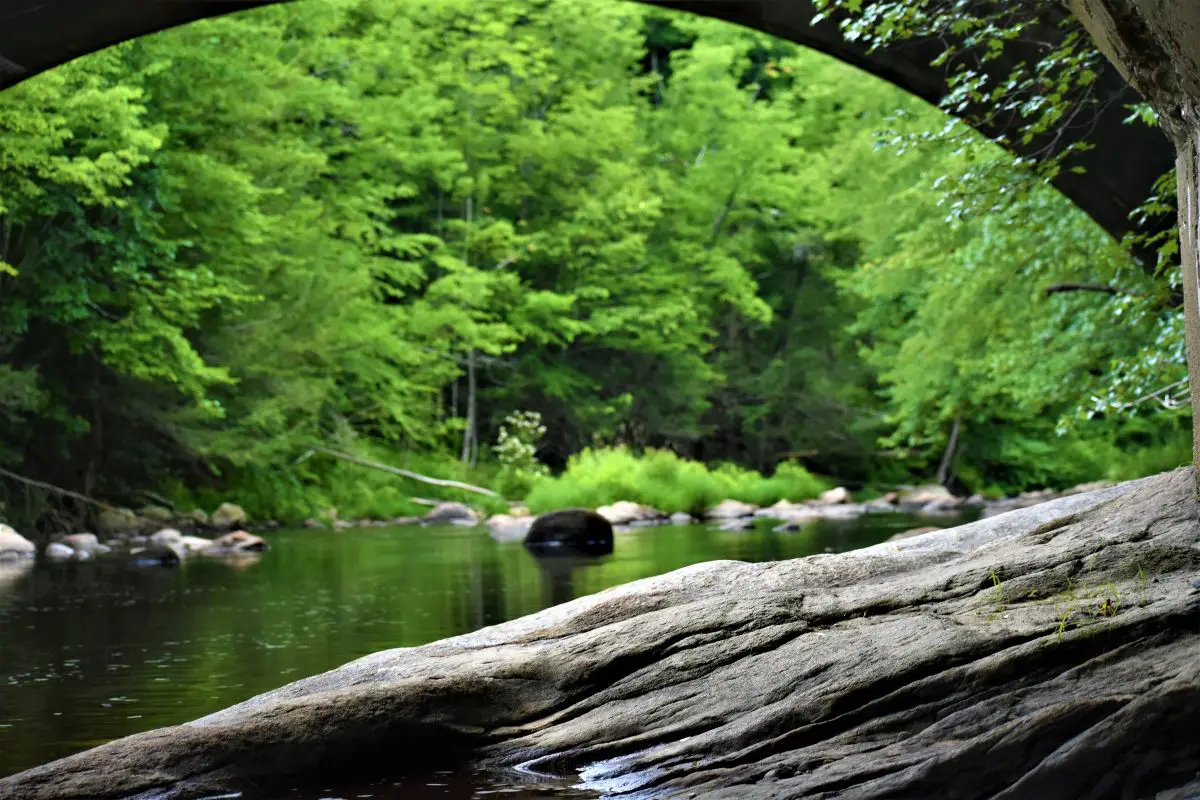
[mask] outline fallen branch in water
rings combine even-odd
[[[394,474],[432,485],[459,489],[492,497],[500,497],[497,493],[487,489],[462,482],[434,478],[365,459],[352,455],[314,445],[308,449],[320,453],[361,466]]]
[[[0,467],[0,475],[15,481],[74,499],[104,509],[112,507],[108,504],[101,502],[74,491],[23,476]]]

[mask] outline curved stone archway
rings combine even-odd
[[[8,0],[0,12],[0,90],[84,54],[136,37],[195,20],[265,5],[282,0]],[[1065,171],[1056,181],[1057,188],[1111,234],[1119,238],[1131,229],[1129,214],[1149,195],[1153,182],[1174,165],[1174,150],[1158,130],[1124,123],[1127,105],[1140,99],[1115,69],[1106,69],[1094,88],[1101,112],[1087,123],[1065,133],[1064,141],[1086,138],[1094,148],[1078,158],[1084,174]],[[945,94],[945,72],[930,65],[942,49],[938,42],[915,42],[873,53],[860,44],[845,41],[833,23],[812,24],[816,9],[806,0],[642,0],[653,5],[724,19],[819,50],[889,81],[932,103]],[[1038,40],[1012,47],[1007,57],[992,65],[1000,73],[1006,72],[1012,65],[1037,54],[1039,47],[1063,35],[1060,29],[1050,26],[1037,33]],[[1000,132],[998,126],[978,125],[982,133],[993,137]],[[1041,141],[1025,146],[1031,153],[1044,145]]]

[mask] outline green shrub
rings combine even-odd
[[[638,455],[623,447],[609,449],[585,450],[570,459],[567,469],[560,477],[539,480],[525,501],[537,513],[569,507],[596,507],[622,500],[639,502],[669,513],[682,512],[701,514],[725,499],[734,499],[759,505],[769,505],[782,499],[800,501],[817,495],[828,486],[797,464],[781,464],[771,478],[729,463],[711,469],[700,463],[683,459],[670,451],[650,450]]]

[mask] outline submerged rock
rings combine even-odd
[[[602,555],[612,552],[614,541],[613,525],[604,517],[587,509],[569,509],[541,515],[533,521],[524,541],[527,548],[540,553],[566,551],[594,555]]]
[[[0,523],[0,561],[31,559],[36,555],[37,548],[33,543],[18,533],[15,529],[4,523]]]
[[[180,542],[176,541],[163,544],[152,544],[142,547],[133,547],[128,550],[128,561],[135,566],[176,566],[187,557],[188,553]]]
[[[163,796],[190,798],[252,790],[282,794],[298,788],[337,790],[338,769],[347,781],[425,767],[432,758],[577,777],[581,787],[609,797],[685,797],[749,800],[832,797],[1095,798],[1192,797],[1200,770],[1200,590],[1200,513],[1192,472],[1188,469],[865,550],[773,563],[709,562],[601,592],[524,618],[421,647],[382,651],[184,725],[134,735],[1,780],[0,796],[34,800]]]
[[[772,529],[776,532],[791,532],[798,531],[809,525],[818,522],[825,517],[818,510],[810,508],[803,508],[795,511],[782,518],[784,522]]]

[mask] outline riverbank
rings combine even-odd
[[[1017,796],[1191,796],[1200,759],[1194,735],[1196,622],[1200,609],[1200,524],[1191,469],[1041,505],[938,534],[848,553],[767,564],[711,562],[594,595],[483,631],[421,647],[382,651],[195,721],[130,737],[0,781],[0,795],[61,800],[169,792],[182,798],[280,785],[356,786],[382,769],[392,772],[436,758],[465,766],[482,763],[575,777],[586,787],[613,797],[647,792],[742,798],[803,797],[855,788],[856,796],[992,795],[1006,786]]]
[[[396,517],[339,518],[337,508],[329,508],[293,527],[338,530],[432,524],[483,525],[498,539],[522,539],[537,517],[531,505],[546,513],[577,505],[550,506],[550,502],[610,497],[625,490],[632,498],[615,499],[589,508],[607,519],[618,532],[646,526],[710,524],[728,531],[743,531],[764,523],[780,531],[794,531],[818,521],[852,519],[868,514],[910,514],[931,523],[897,535],[906,536],[945,526],[944,520],[984,518],[1113,485],[1106,480],[1083,484],[1061,491],[1041,490],[994,499],[956,496],[940,485],[902,486],[861,501],[847,487],[822,488],[828,484],[797,467],[786,465],[768,480],[755,473],[728,468],[710,472],[701,465],[671,458],[648,459],[643,470],[626,470],[621,481],[606,480],[604,470],[589,475],[590,481],[580,481],[580,470],[535,484],[528,503],[495,500],[464,502],[412,498],[413,505],[424,508],[423,513]],[[111,553],[139,557],[148,563],[176,563],[194,554],[213,555],[266,550],[267,541],[246,531],[264,533],[286,526],[275,519],[253,521],[242,506],[225,500],[210,514],[198,508],[185,513],[156,504],[133,509],[106,507],[94,517],[99,535],[84,531],[33,537],[47,558],[82,560]],[[30,557],[39,547],[20,536],[15,529],[6,525],[0,538],[0,557]],[[679,480],[679,486],[653,482],[646,476],[657,468],[660,478]],[[647,496],[665,498],[670,505],[661,509],[643,501]],[[745,501],[744,497],[779,498],[766,507]],[[669,475],[661,468],[672,461],[684,467]],[[779,497],[787,491],[802,499]],[[695,514],[678,509],[701,507]],[[723,489],[730,495],[713,501]]]

